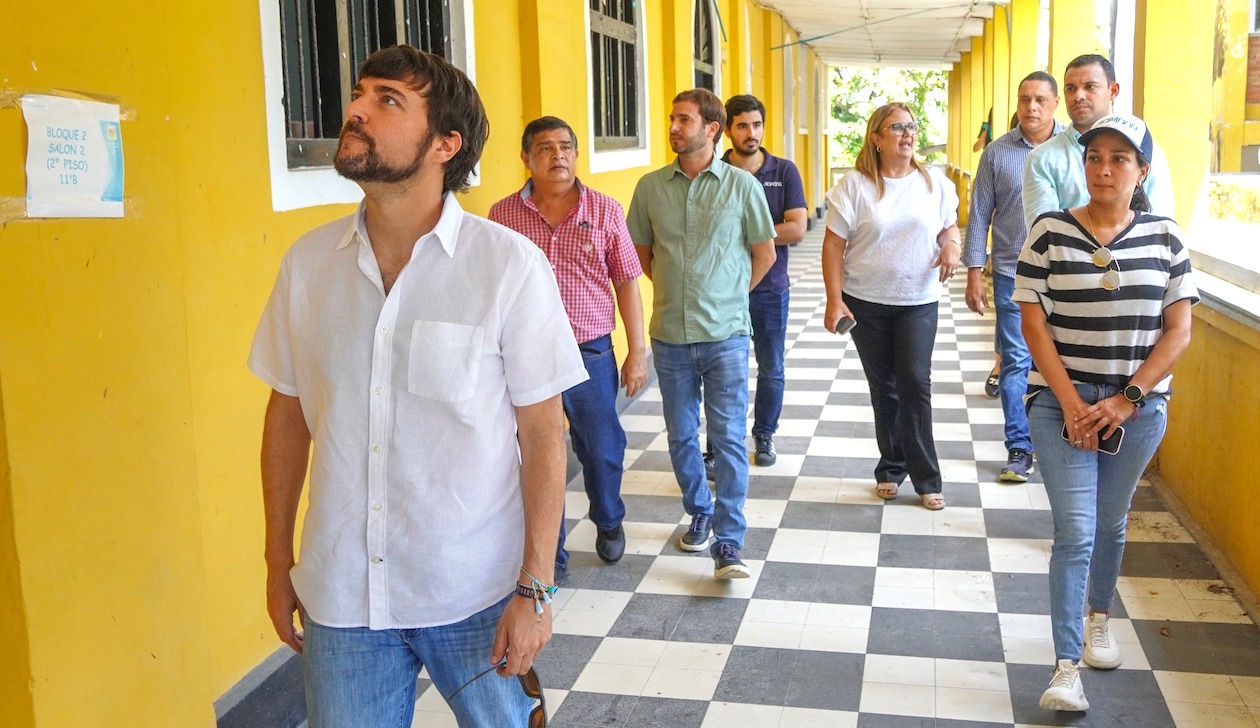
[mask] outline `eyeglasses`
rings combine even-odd
[[[908,122],[904,123],[894,123],[885,128],[885,130],[892,130],[896,135],[915,134],[920,126],[914,122]]]
[[[1093,251],[1092,260],[1097,267],[1107,269],[1101,279],[1101,287],[1108,291],[1115,291],[1121,287],[1119,262],[1114,257],[1108,248],[1100,246]],[[1116,265],[1116,269],[1111,271],[1110,266],[1113,261]]]
[[[540,701],[531,711],[528,720],[528,728],[547,728],[547,716],[545,706],[545,699],[538,675],[532,666],[525,674],[517,676],[523,691],[530,699]],[[485,669],[459,687],[448,699],[448,702],[452,701],[462,690],[491,672],[506,664],[504,661]]]

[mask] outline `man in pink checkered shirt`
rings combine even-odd
[[[619,384],[625,388],[627,397],[634,397],[647,381],[642,304],[637,280],[642,270],[626,226],[623,208],[615,199],[583,186],[576,177],[577,139],[569,124],[549,115],[528,123],[523,135],[521,157],[532,177],[521,190],[492,205],[489,218],[530,238],[545,252],[555,274],[560,294],[590,378],[561,395],[575,453],[582,465],[585,488],[590,502],[589,516],[597,531],[595,553],[606,563],[616,563],[624,554],[625,538],[622,522],[626,510],[620,494],[626,439],[616,408]],[[614,298],[627,334],[628,352],[619,377],[610,334],[615,327]],[[565,582],[569,574],[564,528],[562,523],[555,563],[556,584]]]

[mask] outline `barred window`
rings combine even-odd
[[[592,81],[592,115],[596,151],[633,149],[641,146],[640,96],[642,85],[642,70],[639,50],[641,30],[635,0],[589,0],[590,42]]]
[[[406,43],[447,58],[451,58],[450,13],[447,0],[279,0],[281,28],[288,167],[292,169],[330,166],[358,67],[370,54],[383,47]]]
[[[716,92],[715,80],[716,72],[714,33],[714,22],[712,6],[712,0],[694,0],[693,39],[693,52],[694,86]]]

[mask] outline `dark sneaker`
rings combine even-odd
[[[1008,464],[1000,471],[999,480],[1010,482],[1026,482],[1029,475],[1034,472],[1033,453],[1020,449],[1010,449],[1008,456]]]
[[[555,586],[567,586],[570,579],[570,572],[567,565],[555,564],[553,576]]]
[[[756,465],[761,466],[770,466],[775,464],[777,460],[777,453],[771,436],[754,436],[755,444],[755,453],[754,460]]]
[[[717,544],[713,554],[715,564],[714,579],[741,579],[750,577],[750,571],[741,559],[739,550],[733,543],[722,541]]]
[[[595,545],[596,552],[600,559],[609,564],[615,563],[620,560],[624,553],[626,543],[623,527],[619,524],[616,528],[605,530],[598,530]]]
[[[716,481],[715,466],[715,458],[714,453],[710,450],[706,450],[703,454],[703,459],[706,478],[710,481]]]
[[[685,551],[696,552],[704,550],[708,544],[712,515],[702,513],[694,515],[688,531],[679,539],[679,548]]]

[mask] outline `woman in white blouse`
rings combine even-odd
[[[955,273],[961,254],[957,221],[958,198],[952,183],[938,170],[916,159],[918,125],[906,104],[890,103],[877,109],[868,122],[866,138],[853,169],[828,194],[828,215],[822,257],[827,299],[825,327],[832,332],[854,320],[852,334],[869,386],[880,458],[875,470],[877,496],[893,499],[908,475],[924,507],[935,511],[945,507],[940,469],[933,438],[930,369],[943,283]]]

